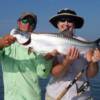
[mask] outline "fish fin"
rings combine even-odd
[[[98,49],[100,49],[100,38],[95,41],[95,42],[97,45]]]

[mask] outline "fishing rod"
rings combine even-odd
[[[61,99],[67,92],[72,86],[75,82],[76,84],[76,81],[80,79],[83,74],[85,70],[83,69],[82,68],[81,72],[79,72],[73,80],[74,81],[70,81],[72,82],[59,94],[61,95],[58,95],[56,100],[61,100]]]

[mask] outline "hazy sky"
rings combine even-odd
[[[56,32],[57,30],[49,23],[49,19],[53,16],[56,15],[57,11],[64,8],[69,8],[74,9],[77,13],[79,15],[85,18],[85,23],[82,29],[79,29],[76,31],[78,35],[85,37],[89,39],[95,39],[100,36],[99,34],[100,34],[99,30],[100,28],[100,19],[99,21],[100,15],[100,0],[0,0],[1,1],[0,4],[0,35],[2,35],[8,33],[9,33],[12,28],[16,27],[16,22],[18,18],[22,12],[27,12],[25,11],[34,12],[38,17],[38,22],[37,27],[35,31],[42,32]]]

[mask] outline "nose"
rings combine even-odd
[[[69,28],[74,28],[74,23],[65,22],[64,25],[65,23],[66,28],[71,29]]]
[[[64,24],[63,22],[62,28],[65,28],[70,29],[71,27],[71,25],[69,23],[65,22]]]

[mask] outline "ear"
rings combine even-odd
[[[21,26],[21,21],[18,20],[17,23],[19,28],[20,24]]]
[[[22,28],[22,22],[21,21],[17,21],[18,28],[21,30]]]

